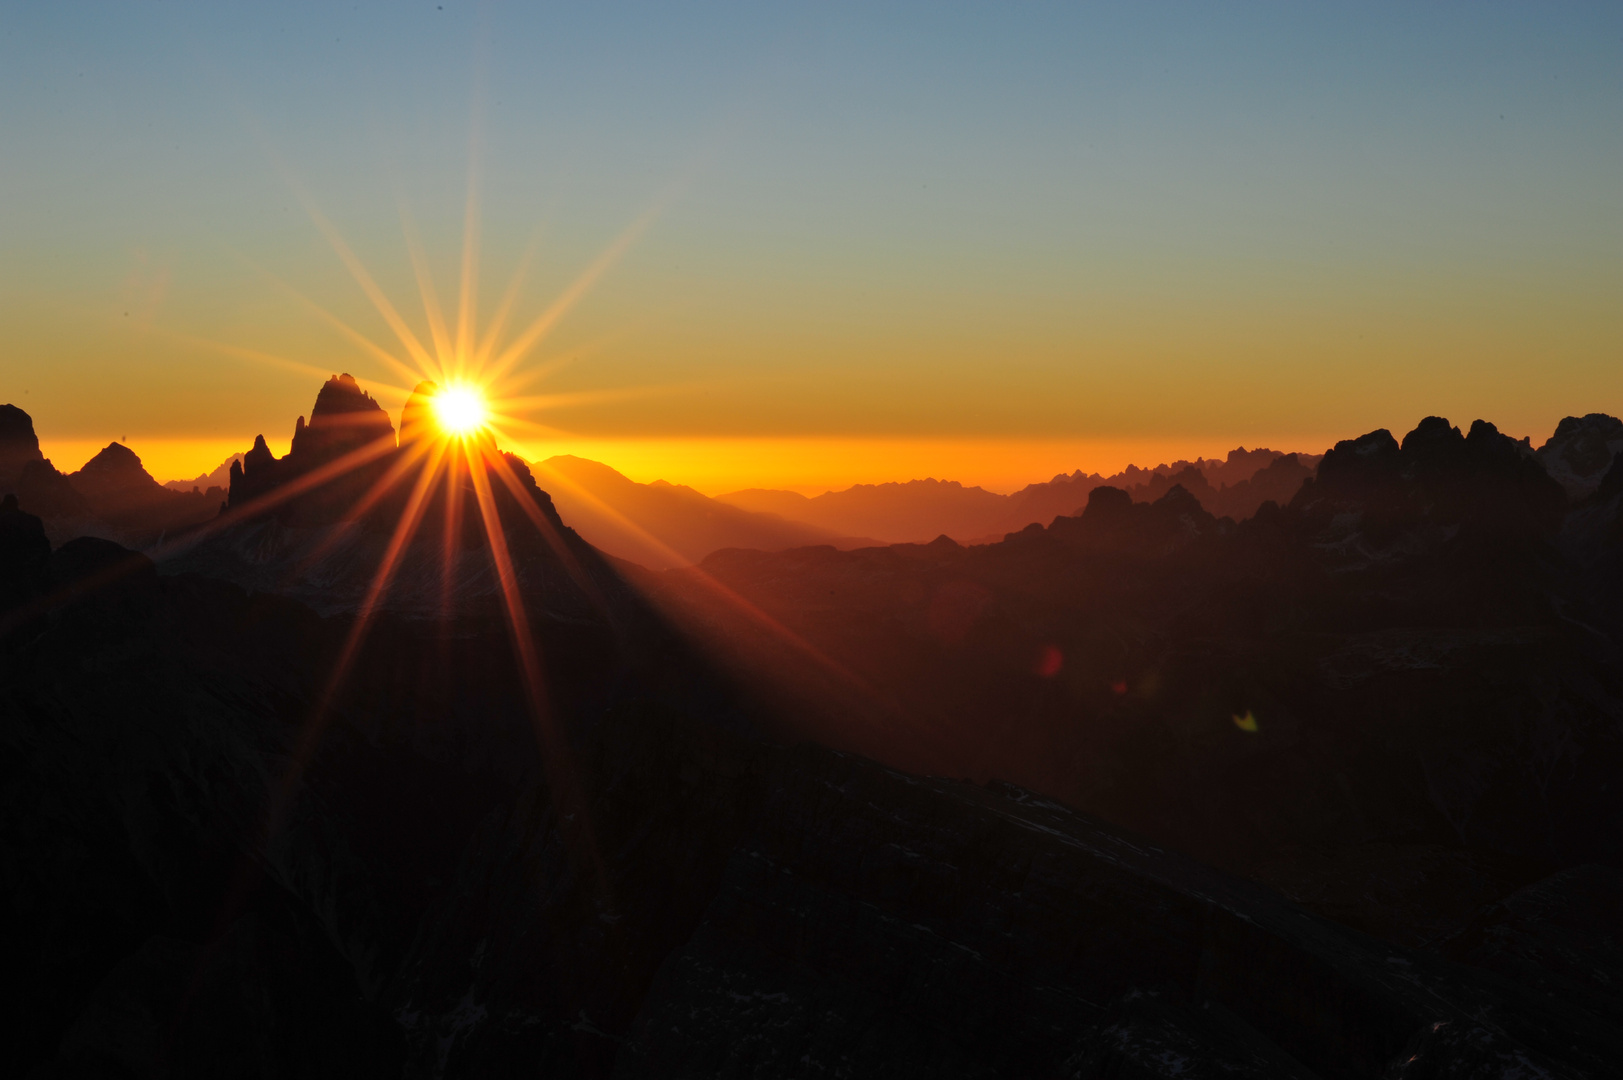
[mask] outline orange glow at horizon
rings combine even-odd
[[[823,437],[600,438],[576,437],[540,440],[505,434],[500,443],[526,461],[538,462],[557,455],[573,455],[601,462],[640,484],[660,480],[693,488],[709,496],[750,488],[793,490],[810,496],[855,485],[899,482],[934,477],[1005,494],[1074,470],[1110,476],[1130,464],[1148,468],[1182,459],[1221,458],[1237,445],[1319,454],[1347,434],[1261,436],[1230,440],[1197,438],[1071,440]],[[131,433],[126,444],[158,482],[195,480],[251,446],[254,437],[193,439],[148,438]],[[41,450],[62,472],[73,473],[111,441],[58,438],[42,434]],[[289,444],[287,434],[266,431],[267,444],[278,457],[286,454]]]

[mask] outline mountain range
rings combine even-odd
[[[838,532],[879,537],[886,543],[926,542],[942,534],[965,544],[994,542],[1033,523],[1042,524],[1079,511],[1094,488],[1109,485],[1127,489],[1137,501],[1151,501],[1179,483],[1220,516],[1247,518],[1266,500],[1289,501],[1322,455],[1286,454],[1267,449],[1247,450],[1242,447],[1229,452],[1225,459],[1197,459],[1144,469],[1134,466],[1110,477],[1093,474],[1060,474],[1046,482],[1032,484],[1006,496],[953,482],[931,479],[853,487],[812,497],[789,491],[751,488],[717,496],[717,501]]]
[[[481,439],[440,458],[421,386],[396,427],[353,378],[324,383],[282,458],[259,440],[230,473],[224,510],[136,551],[99,536],[53,539],[105,472],[139,488],[118,452],[76,486],[22,449],[0,509],[0,875],[8,886],[2,1030],[24,1076],[565,1076],[1604,1077],[1622,1057],[1623,681],[1623,424],[1598,414],[1567,419],[1537,452],[1479,420],[1465,432],[1437,417],[1339,442],[1290,493],[1241,519],[1206,508],[1172,469],[1091,487],[1073,510],[990,542],[714,551],[696,565],[653,570],[607,557],[584,539],[526,463]],[[1218,489],[1232,490],[1286,459],[1274,457]]]
[[[0,406],[0,493],[12,494],[44,516],[48,535],[56,542],[82,535],[101,536],[145,548],[169,532],[196,525],[218,513],[224,491],[178,493],[159,484],[143,469],[139,457],[124,444],[113,441],[76,472],[64,475],[42,454],[29,414],[13,405]]]
[[[222,493],[229,487],[231,467],[240,463],[245,454],[237,453],[230,456],[212,471],[200,475],[192,481],[172,480],[165,482],[163,486],[182,493],[196,491],[207,494],[217,489]]]

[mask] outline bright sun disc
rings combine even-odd
[[[467,388],[449,388],[435,396],[434,405],[437,421],[448,433],[460,435],[469,433],[483,426],[486,418],[486,410],[482,399],[477,391]]]

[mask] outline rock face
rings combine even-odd
[[[394,429],[385,411],[346,373],[331,377],[318,393],[308,426],[302,416],[297,420],[288,456],[277,460],[260,434],[238,465],[231,468],[228,507],[239,511],[267,498],[273,491],[314,475],[319,482],[304,484],[316,490],[294,502],[279,502],[269,508],[282,520],[329,523],[342,519],[388,471],[388,460],[396,449]]]
[[[1580,417],[1567,417],[1561,421],[1553,435],[1537,450],[1537,455],[1551,476],[1559,482],[1573,501],[1581,500],[1594,492],[1619,452],[1623,452],[1623,421],[1605,414],[1593,413]]]
[[[91,516],[89,505],[61,473],[42,455],[30,416],[15,405],[0,406],[0,494],[14,494],[23,509],[76,526],[86,523]]]
[[[360,388],[352,376],[346,373],[332,377],[319,391],[307,427],[302,416],[297,422],[290,450],[290,457],[308,462],[307,467],[323,464],[381,439],[393,439],[393,427],[381,406]]]
[[[31,418],[23,409],[11,404],[0,405],[0,482],[14,484],[26,464],[43,460]]]

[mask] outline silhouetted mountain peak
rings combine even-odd
[[[0,492],[14,495],[21,510],[45,518],[79,521],[88,517],[90,511],[83,497],[74,487],[41,453],[30,415],[14,405],[0,406]]]
[[[306,463],[304,467],[331,460],[385,437],[393,438],[394,429],[386,411],[368,394],[361,389],[352,376],[345,373],[331,377],[319,391],[307,426],[301,421],[296,426],[289,457]]]
[[[43,460],[30,415],[15,405],[7,404],[0,407],[0,482],[15,482],[26,462]]]
[[[1204,512],[1199,499],[1180,483],[1173,485],[1163,496],[1152,505],[1166,512],[1175,512],[1179,514],[1194,514]],[[1201,476],[1198,470],[1193,470],[1197,477]]]
[[[149,498],[164,490],[142,465],[139,456],[122,443],[113,442],[99,452],[78,471],[70,475],[69,479],[80,492],[90,499],[125,499],[138,496]]]
[[[1318,467],[1316,493],[1352,493],[1369,486],[1387,483],[1396,478],[1402,466],[1402,452],[1397,440],[1384,427],[1351,440],[1341,440],[1325,454]]]
[[[1101,523],[1122,519],[1131,513],[1134,502],[1127,491],[1111,486],[1099,486],[1089,491],[1087,504],[1082,516],[1085,521]]]
[[[1056,518],[1047,532],[1071,543],[1090,548],[1117,551],[1127,554],[1160,554],[1177,547],[1211,530],[1216,523],[1215,517],[1203,508],[1199,499],[1180,484],[1174,484],[1154,502],[1135,502],[1129,492],[1112,486],[1095,487],[1089,494],[1087,504],[1080,516]]]
[[[1436,416],[1428,416],[1420,421],[1415,428],[1404,437],[1400,447],[1407,458],[1420,459],[1455,451],[1463,444],[1464,438],[1459,428],[1450,424],[1447,419]]]
[[[1558,425],[1553,435],[1535,453],[1548,472],[1564,488],[1569,498],[1576,501],[1593,493],[1610,467],[1616,455],[1623,451],[1623,421],[1603,413],[1592,413],[1581,417],[1566,417]]]
[[[263,435],[256,435],[253,445],[247,453],[243,456],[241,472],[245,474],[254,474],[271,465],[278,460],[269,448]],[[304,418],[299,417],[301,425]]]
[[[1253,481],[1259,477],[1298,474],[1311,475],[1311,470],[1306,468],[1301,462],[1298,454],[1294,452],[1282,455],[1275,459],[1253,476]]]

